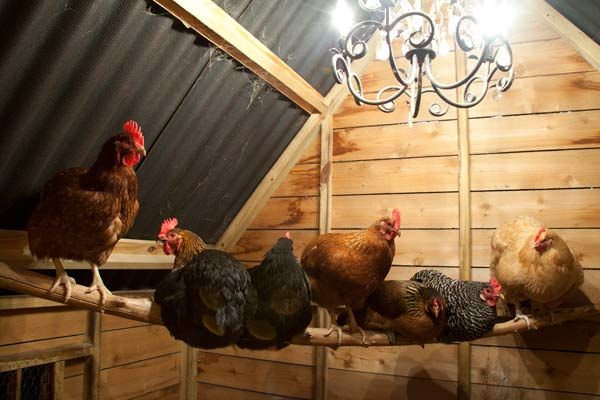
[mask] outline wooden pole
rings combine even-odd
[[[469,140],[468,113],[467,109],[458,108],[457,115],[459,158],[460,167],[459,172],[459,276],[460,280],[471,280],[471,225],[470,182],[470,155]],[[467,400],[471,398],[471,351],[469,342],[459,343],[458,352],[458,375],[457,396],[458,400]],[[466,71],[466,64],[465,55],[457,49],[455,53],[456,75],[457,80],[461,79]],[[457,98],[461,99],[462,93],[457,88]]]
[[[92,346],[92,352],[90,356],[86,361],[84,376],[84,381],[83,390],[84,398],[91,400],[98,400],[100,397],[100,363],[101,341],[101,322],[102,324],[101,314],[93,311],[88,311],[86,333],[85,342]]]

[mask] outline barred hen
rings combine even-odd
[[[483,336],[492,329],[496,322],[497,315],[496,310],[496,303],[502,289],[498,282],[493,279],[488,283],[471,281],[461,281],[450,278],[438,271],[429,269],[418,272],[410,279],[427,284],[439,292],[444,298],[446,302],[446,311],[447,323],[438,339],[443,342],[470,341],[475,340]]]
[[[250,276],[243,264],[225,252],[209,249],[201,238],[191,231],[176,228],[177,219],[168,219],[163,222],[158,238],[163,244],[163,252],[175,255],[174,269],[159,283],[154,296],[155,301],[161,306],[162,319],[172,336],[194,347],[208,349],[222,347],[236,343],[243,333],[244,320],[252,316],[256,309],[256,293],[250,282]]]
[[[256,313],[253,318],[246,321],[246,332],[237,344],[240,348],[260,349],[272,347],[282,348],[287,346],[294,335],[303,333],[312,320],[312,311],[310,301],[310,285],[306,276],[293,253],[293,244],[288,231],[284,237],[279,239],[273,247],[265,256],[260,265],[249,270],[253,286],[257,292],[258,300]]]
[[[336,325],[335,310],[338,306],[345,305],[348,313],[350,332],[361,332],[364,344],[366,337],[364,332],[356,322],[352,310],[362,308],[366,299],[384,280],[390,269],[395,252],[395,237],[399,234],[400,222],[400,212],[394,208],[391,217],[380,218],[364,231],[349,233],[331,233],[318,236],[305,247],[301,259],[301,264],[308,276],[310,281],[313,299],[318,305],[328,310],[332,323],[327,336],[335,330],[338,335],[338,345],[341,338],[341,328]]]
[[[395,341],[394,332],[404,337],[410,338],[421,344],[437,339],[446,323],[446,303],[443,297],[434,289],[423,283],[415,281],[385,281],[367,298],[364,309],[353,310],[358,324],[365,329],[386,331],[390,337],[391,342]],[[346,322],[347,314],[343,313],[338,317],[337,322],[342,325]]]
[[[37,258],[51,258],[56,268],[56,278],[50,289],[51,293],[60,285],[64,286],[65,302],[70,298],[73,279],[69,278],[59,259],[66,259],[88,262],[92,267],[93,281],[87,292],[98,290],[102,305],[110,292],[105,286],[100,276],[98,268],[106,262],[118,240],[126,234],[133,224],[139,208],[137,196],[137,177],[133,168],[146,153],[144,146],[144,138],[140,128],[135,121],[127,121],[123,127],[123,132],[112,137],[105,142],[94,164],[89,168],[72,168],[61,171],[45,184],[41,194],[41,198],[30,218],[28,226],[28,236],[30,252]]]
[[[528,319],[520,312],[520,301],[531,300],[534,307],[546,310],[558,306],[569,294],[583,284],[584,279],[582,266],[564,240],[554,231],[545,227],[543,223],[531,217],[518,217],[513,221],[498,227],[491,241],[492,257],[490,265],[490,272],[503,287],[507,302],[513,303],[516,308],[517,318],[523,318],[529,323]]]

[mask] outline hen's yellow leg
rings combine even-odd
[[[91,264],[93,276],[93,281],[86,291],[86,293],[90,293],[95,290],[99,291],[100,297],[100,304],[104,306],[107,296],[112,294],[105,286],[100,275],[98,266]]]
[[[368,347],[369,345],[366,340],[366,335],[364,331],[357,323],[352,310],[350,307],[346,306],[346,309],[348,314],[349,320],[349,324],[350,332],[352,333],[356,332],[360,332],[361,336],[362,336],[362,344]]]
[[[330,336],[333,331],[335,331],[337,335],[338,339],[336,349],[341,345],[341,342],[342,330],[336,323],[336,318],[335,311],[332,309],[328,311],[330,319],[331,325],[328,331],[324,336],[325,337],[326,337]]]
[[[49,290],[49,294],[50,293],[54,292],[56,288],[60,285],[64,286],[65,297],[64,300],[65,303],[70,299],[72,290],[71,287],[71,283],[75,284],[75,280],[68,276],[59,258],[52,258],[53,263],[56,269],[56,277],[52,285]]]

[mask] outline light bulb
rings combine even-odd
[[[475,16],[479,23],[482,33],[486,37],[494,37],[499,35],[503,35],[506,33],[509,23],[512,19],[512,14],[509,5],[504,1],[500,1],[499,4],[494,4],[497,2],[490,0],[486,0],[483,6],[477,10]]]
[[[508,67],[511,63],[511,57],[506,47],[507,46],[503,46],[501,47],[500,47],[496,55],[496,60],[497,64],[503,67]]]
[[[386,33],[383,31],[381,31],[382,36],[380,41],[376,49],[376,54],[375,56],[376,60],[386,60],[389,58],[390,52],[389,46],[385,38]]]
[[[337,0],[336,8],[333,13],[333,22],[342,37],[345,37],[351,29],[353,25],[353,14],[352,10],[348,5],[345,0]]]
[[[446,33],[442,34],[442,37],[439,44],[439,55],[443,57],[449,54],[450,48],[449,44],[446,38]]]

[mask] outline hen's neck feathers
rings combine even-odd
[[[119,176],[129,176],[136,177],[133,169],[124,165],[121,160],[114,147],[114,138],[110,138],[103,146],[96,160],[86,173],[82,176],[81,181],[82,185],[87,189],[92,190],[98,190],[116,192],[120,192],[127,189],[121,179],[115,179]]]
[[[183,241],[176,256],[174,265],[174,269],[180,268],[184,266],[196,255],[207,249],[207,245],[199,236],[192,232],[188,231],[182,231],[181,234],[183,237]]]

